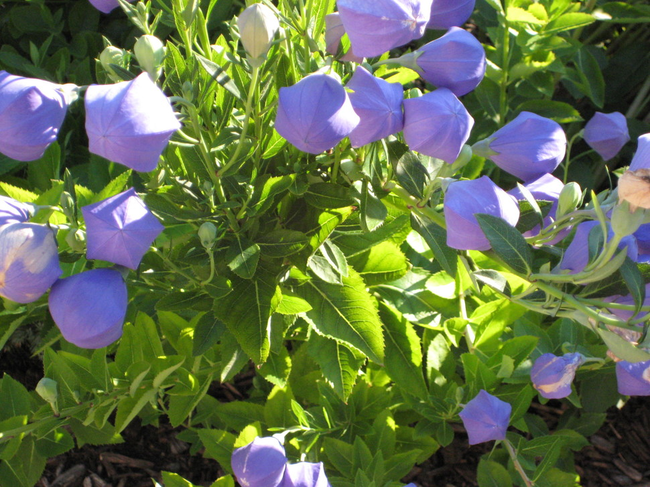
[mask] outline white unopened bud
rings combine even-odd
[[[149,74],[150,78],[154,81],[160,76],[165,55],[165,49],[164,45],[157,37],[150,35],[142,35],[136,42],[134,46],[134,52],[137,60],[141,68]]]
[[[201,226],[198,231],[198,235],[204,248],[209,249],[213,246],[217,236],[217,227],[213,223],[209,222],[204,222]]]
[[[582,192],[578,183],[574,182],[568,182],[563,188],[560,193],[558,201],[558,208],[556,214],[556,218],[559,218],[575,210],[580,205],[582,198]]]
[[[112,65],[119,66],[125,68],[128,66],[128,53],[122,49],[112,46],[108,46],[100,53],[99,60],[103,68],[111,79],[112,81],[117,82],[123,81],[122,77],[115,71]]]
[[[58,398],[57,382],[51,379],[43,377],[38,383],[35,389],[38,395],[47,402],[51,404],[55,404]]]
[[[250,58],[252,66],[258,66],[262,64],[274,37],[279,28],[279,22],[277,17],[271,9],[260,3],[257,3],[250,6],[243,11],[237,19],[237,23],[240,33],[241,41]]]

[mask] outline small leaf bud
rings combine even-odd
[[[239,28],[242,44],[250,57],[250,61],[253,66],[258,66],[262,64],[274,37],[279,28],[279,22],[276,15],[271,9],[260,3],[256,3],[245,9],[240,15],[237,20],[237,24]]]
[[[35,389],[38,395],[48,403],[53,404],[57,402],[58,396],[57,386],[58,386],[57,382],[51,379],[44,377],[38,383]]]
[[[578,183],[574,182],[568,182],[563,188],[560,193],[558,201],[558,207],[556,215],[558,219],[567,214],[575,210],[580,205],[582,198],[582,192]]]
[[[198,235],[204,248],[209,249],[213,246],[217,236],[217,227],[213,223],[209,222],[204,222],[201,226],[198,231]]]
[[[165,55],[165,48],[162,42],[157,37],[150,35],[142,35],[136,42],[134,46],[134,52],[140,66],[143,70],[147,72],[153,81],[157,80],[162,71],[162,66]]]

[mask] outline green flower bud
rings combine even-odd
[[[152,80],[154,81],[160,76],[165,55],[165,48],[162,42],[157,37],[150,35],[142,35],[136,42],[134,46],[134,52],[137,60],[141,68],[148,73]]]
[[[558,219],[567,214],[575,210],[580,204],[582,200],[582,192],[578,183],[574,182],[568,182],[563,188],[560,193],[558,201],[558,208],[556,214],[556,218]]]
[[[38,395],[47,402],[51,404],[55,404],[58,398],[58,393],[57,389],[58,385],[57,382],[51,379],[44,377],[38,383],[35,389]]]
[[[65,240],[72,250],[76,252],[81,253],[85,252],[85,239],[86,241],[85,233],[78,229],[73,229],[66,235]]]
[[[643,223],[645,218],[645,211],[636,207],[635,211],[631,211],[629,201],[624,201],[617,205],[613,208],[611,218],[611,227],[615,234],[622,237],[633,234]]]
[[[274,37],[279,28],[279,22],[277,17],[271,9],[260,3],[256,3],[245,9],[240,15],[237,20],[237,24],[240,32],[241,42],[250,57],[250,61],[253,66],[258,66],[262,64]]]
[[[204,248],[209,249],[213,246],[217,236],[217,227],[213,223],[209,222],[204,222],[201,226],[198,231],[198,235]]]
[[[111,65],[115,65],[126,68],[128,65],[128,60],[129,56],[127,52],[114,46],[108,46],[100,53],[99,60],[103,68],[114,83],[123,81],[122,77],[118,75],[118,74]]]

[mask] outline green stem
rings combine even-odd
[[[519,474],[526,487],[533,487],[534,483],[529,479],[526,473],[518,459],[516,451],[511,443],[508,439],[504,439],[503,442],[513,463],[515,468]]]
[[[437,212],[434,209],[427,206],[422,206],[422,202],[408,193],[405,189],[397,185],[393,182],[387,182],[384,188],[399,197],[405,202],[406,202],[409,208],[422,216],[426,217],[441,227],[446,229],[446,223],[443,217]]]
[[[340,167],[341,159],[341,155],[339,145],[338,143],[334,148],[334,162],[332,170],[332,182],[335,183],[337,182],[339,169]]]
[[[572,136],[567,145],[566,154],[564,164],[564,174],[563,183],[567,185],[569,166],[571,161],[570,161],[572,146],[576,139],[582,136],[582,131],[581,131]]]
[[[641,87],[638,92],[626,113],[626,118],[632,119],[636,117],[641,109],[642,109],[643,101],[650,91],[650,76],[648,76]]]
[[[499,123],[502,127],[505,124],[508,110],[508,94],[507,89],[509,81],[509,48],[510,39],[509,26],[507,19],[507,2],[504,2],[504,13],[503,18],[500,19],[500,25],[503,33],[502,40],[502,60],[501,64],[502,74],[500,86],[500,100]]]
[[[208,278],[200,283],[203,287],[204,286],[210,283],[214,277],[215,273],[215,261],[214,257],[213,252],[212,250],[206,250],[208,254],[209,258],[210,266],[210,273]]]

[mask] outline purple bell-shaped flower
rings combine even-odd
[[[32,210],[30,206],[24,203],[18,201],[12,198],[0,195],[0,226],[10,223],[21,223],[26,222],[31,218]]]
[[[484,49],[480,42],[470,33],[458,27],[452,27],[441,37],[428,43],[416,50],[392,61],[414,70],[420,74],[422,78],[439,88],[448,88],[457,96],[462,96],[474,90],[483,79],[486,69],[486,57]]]
[[[638,145],[637,150],[631,162],[629,167],[629,171],[636,171],[640,169],[650,169],[650,133],[639,136],[638,139]]]
[[[557,122],[530,112],[523,111],[516,118],[489,137],[479,142],[473,146],[474,153],[480,156],[491,159],[500,168],[526,182],[534,180],[547,173],[553,172],[559,165],[565,156],[567,141],[565,133]]]
[[[92,5],[97,9],[103,13],[109,14],[115,8],[119,7],[119,2],[116,0],[89,0]],[[134,0],[127,0],[128,2],[132,2]]]
[[[488,250],[491,246],[476,219],[475,214],[482,213],[493,215],[502,218],[511,226],[515,226],[520,216],[520,210],[515,198],[508,194],[491,181],[486,175],[474,180],[465,180],[452,182],[447,189],[444,200],[444,213],[447,226],[447,245],[452,248],[463,250]]]
[[[280,88],[278,108],[275,123],[275,127],[278,133],[297,148],[304,152],[317,154],[334,147],[359,124],[360,118],[355,112],[348,96],[339,79],[331,75],[316,73],[306,77],[293,86]]]
[[[330,54],[335,55],[337,54],[341,38],[345,35],[345,28],[338,12],[334,12],[325,16],[326,32],[325,31],[326,51]],[[351,47],[339,60],[359,63],[363,62],[363,58],[355,55]]]
[[[459,414],[463,422],[469,438],[469,444],[473,445],[484,442],[494,440],[501,440],[505,439],[512,408],[510,404],[499,399],[483,390],[481,390],[476,397],[469,401],[462,411]]]
[[[252,442],[245,446],[234,450],[231,459],[231,466],[237,481],[244,487],[277,487],[282,483],[287,461],[284,448],[277,439],[270,437],[256,437]]]
[[[147,73],[142,73],[133,80],[109,85],[92,85],[88,87],[85,97],[86,117],[86,129],[89,141],[89,151],[112,161],[117,162],[137,171],[146,172],[154,170],[162,153],[173,133],[181,127],[175,116],[168,99],[164,94],[152,81]]]
[[[469,137],[472,128],[474,124],[474,120],[464,106],[452,92],[444,87],[422,96],[404,100],[404,126],[403,130],[405,141],[411,149],[435,158],[441,159],[450,164],[456,160],[463,146]]]
[[[59,263],[58,251],[52,230],[45,226],[29,223],[8,223],[0,227],[0,296],[19,303],[29,303],[37,300],[49,289],[62,273]]]
[[[331,487],[325,474],[324,467],[322,462],[318,463],[300,462],[295,464],[287,464],[281,487]]]
[[[476,0],[433,0],[430,18],[427,28],[432,29],[447,29],[454,26],[462,26],[470,17],[474,9]]]
[[[558,399],[568,397],[571,393],[571,385],[575,377],[576,370],[584,361],[584,357],[579,353],[569,353],[562,356],[556,356],[551,353],[546,353],[537,358],[530,372],[532,382],[534,386],[544,398],[551,399]]]
[[[630,139],[627,123],[625,116],[619,112],[615,112],[608,114],[596,112],[584,128],[584,141],[601,156],[606,161],[614,157]]]
[[[423,36],[430,16],[432,0],[338,0],[337,5],[342,22],[349,37],[351,45],[355,55],[363,57],[373,57],[378,56],[392,49],[406,44]]]
[[[363,66],[358,66],[353,76],[346,86],[351,91],[348,95],[355,112],[360,118],[360,123],[349,135],[352,147],[360,147],[401,131],[404,124],[404,116],[402,111],[403,93],[402,85],[398,83],[390,83],[371,74]]]
[[[56,140],[67,110],[68,100],[58,85],[44,80],[15,76],[0,70],[0,152],[8,157],[21,161],[32,161],[42,157],[47,147]]]
[[[546,174],[524,186],[532,195],[536,200],[551,201],[552,205],[543,221],[544,225],[547,226],[553,223],[557,210],[559,197],[564,185],[562,181],[550,174]],[[518,200],[523,200],[525,199],[517,186],[511,190],[507,192]],[[526,237],[538,235],[540,229],[539,225],[523,234]],[[560,233],[552,243],[556,243],[562,239],[568,233],[568,229]]]
[[[618,391],[621,394],[631,396],[650,396],[650,361],[632,363],[625,361],[620,361],[616,363],[616,372]]]
[[[59,280],[52,287],[49,297],[49,305],[51,316],[66,340],[81,348],[95,349],[102,348],[111,344],[121,337],[123,324],[128,303],[127,288],[121,273],[115,269],[102,268],[87,271]]]
[[[87,245],[87,259],[100,259],[133,269],[137,268],[142,258],[158,235],[163,231],[164,227],[145,205],[141,198],[136,195],[135,190],[132,188],[124,192],[94,204],[83,207],[82,211],[86,225]]]

